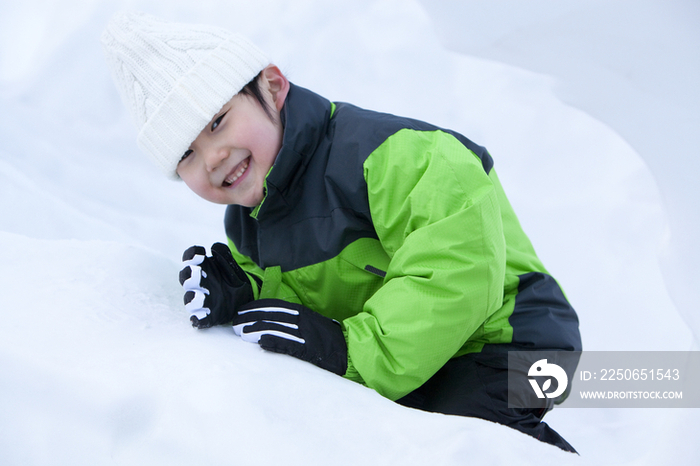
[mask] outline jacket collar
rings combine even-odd
[[[252,211],[251,215],[259,219],[291,206],[298,200],[298,195],[303,183],[303,176],[321,140],[325,135],[327,131],[332,112],[332,105],[328,100],[304,88],[290,83],[290,88],[281,112],[282,124],[284,128],[282,146],[272,167],[266,178],[266,194],[261,204]]]

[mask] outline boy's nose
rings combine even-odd
[[[205,159],[206,167],[209,172],[215,171],[228,156],[228,151],[223,148],[211,148],[207,152]]]

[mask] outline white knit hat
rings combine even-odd
[[[201,131],[222,107],[263,69],[271,62],[259,49],[241,36],[220,28],[204,25],[174,23],[141,13],[116,14],[104,30],[101,39],[109,66],[122,99],[129,110],[139,131],[137,139],[139,145],[169,177],[177,180],[176,167],[184,153]]]

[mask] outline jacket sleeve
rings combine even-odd
[[[260,267],[251,259],[247,256],[239,252],[233,241],[229,237],[228,245],[233,257],[247,275],[252,285],[254,300],[270,298],[281,299],[290,302],[301,304],[301,300],[292,288],[283,281],[281,269],[279,266],[273,267],[268,267],[264,270]]]
[[[499,206],[495,189],[479,158],[449,134],[440,131],[424,132],[404,129],[391,136],[367,158],[364,167],[372,219],[380,241],[390,260],[384,284],[365,304],[362,312],[343,321],[349,356],[347,378],[361,382],[394,401],[422,385],[460,349],[467,340],[502,304],[505,269],[505,244]]]

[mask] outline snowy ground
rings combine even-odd
[[[222,208],[200,201],[181,184],[164,180],[135,145],[135,134],[106,68],[97,39],[106,21],[117,9],[138,9],[177,20],[207,22],[241,30],[270,53],[292,81],[336,100],[423,119],[458,130],[491,150],[502,182],[544,262],[562,284],[579,313],[585,350],[690,350],[700,332],[694,298],[699,287],[674,288],[674,283],[694,283],[697,249],[682,249],[697,230],[697,213],[678,199],[698,200],[697,188],[673,182],[671,166],[684,177],[692,177],[697,147],[690,138],[674,142],[672,164],[642,143],[629,128],[649,128],[652,122],[642,107],[617,105],[613,117],[607,107],[572,84],[566,100],[589,113],[561,102],[569,56],[543,55],[527,72],[507,44],[536,44],[524,31],[518,1],[504,2],[498,30],[481,25],[471,37],[467,26],[495,17],[484,2],[419,3],[413,0],[353,1],[165,1],[29,0],[0,3],[0,240],[4,258],[0,267],[0,292],[7,325],[0,332],[0,465],[86,464],[440,464],[698,464],[696,410],[555,409],[546,420],[582,453],[576,458],[506,428],[483,421],[418,412],[400,407],[364,388],[292,358],[266,353],[239,340],[226,327],[194,332],[187,323],[176,278],[180,253],[194,242],[207,245],[223,239]],[[630,9],[630,18],[655,19],[666,4],[683,13],[658,25],[680,32],[699,19],[695,2],[642,2],[640,9],[620,0],[610,14]],[[698,120],[692,95],[683,107],[677,98],[662,114],[666,127]],[[654,93],[638,89],[627,100],[677,95],[679,83],[656,76]],[[534,1],[528,17],[556,24],[551,2]],[[631,40],[633,58],[658,53],[655,41]],[[680,49],[698,51],[697,35],[656,35],[678,38]],[[599,70],[596,83],[609,75]]]

